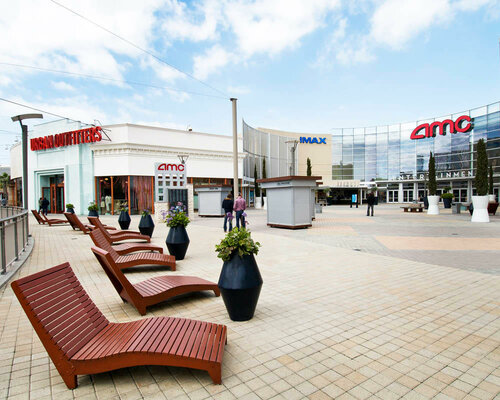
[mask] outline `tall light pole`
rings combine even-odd
[[[19,115],[12,117],[12,121],[19,121],[22,129],[22,143],[23,165],[23,205],[24,209],[28,210],[28,155],[27,151],[28,147],[28,127],[21,122],[25,119],[44,119],[42,114],[33,113],[31,114],[27,114]]]
[[[290,140],[292,141],[287,141],[284,143],[291,143],[292,145],[290,149],[291,153],[292,162],[291,169],[291,175],[294,176],[296,175],[295,160],[295,154],[298,143],[298,141],[296,140]]]
[[[233,175],[234,179],[233,180],[233,184],[234,198],[236,199],[239,193],[238,186],[238,149],[237,126],[237,98],[230,98],[232,105],[232,111],[233,133]]]

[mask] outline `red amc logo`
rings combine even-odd
[[[448,125],[451,133],[455,133],[459,132],[464,133],[472,130],[473,126],[472,120],[468,115],[464,115],[459,117],[454,121],[447,119],[441,122],[437,121],[430,124],[426,123],[420,125],[415,128],[411,134],[410,139],[415,140],[428,138],[436,136],[436,131],[439,130],[439,135],[446,135],[446,130],[445,126]]]
[[[163,163],[159,165],[157,169],[160,171],[177,171],[181,172],[184,171],[185,168],[183,164],[169,164]]]

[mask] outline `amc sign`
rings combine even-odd
[[[459,132],[463,133],[468,132],[473,129],[473,124],[472,119],[468,116],[464,115],[459,117],[454,121],[450,119],[443,120],[442,122],[436,121],[430,124],[426,123],[420,125],[415,128],[411,134],[410,139],[415,140],[428,138],[436,136],[436,131],[439,131],[439,135],[446,135],[446,126],[448,126],[451,133],[455,133]]]
[[[185,166],[182,164],[170,164],[162,163],[157,166],[157,170],[160,171],[171,171],[182,172],[185,170]]]

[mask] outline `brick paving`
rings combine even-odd
[[[262,250],[256,258],[264,280],[264,284],[255,317],[249,322],[232,322],[228,317],[221,299],[209,294],[196,294],[172,300],[150,308],[147,316],[174,316],[205,320],[228,325],[228,342],[223,362],[223,385],[213,385],[206,372],[156,366],[128,368],[101,374],[79,376],[77,390],[67,390],[8,285],[0,289],[0,398],[19,399],[157,399],[331,399],[398,399],[499,399],[500,388],[500,264],[497,250],[449,250],[445,248],[431,251],[388,249],[376,236],[411,236],[435,240],[441,237],[478,238],[499,238],[500,219],[494,217],[491,224],[471,224],[466,215],[445,214],[435,217],[419,214],[403,214],[396,206],[379,206],[373,219],[364,216],[365,209],[330,207],[317,216],[312,229],[296,231],[266,228],[264,211],[249,211],[249,217],[253,238],[262,242]],[[133,307],[121,301],[90,251],[91,238],[69,228],[31,225],[36,244],[32,255],[14,279],[68,260],[91,297],[110,321],[124,322],[142,318]],[[163,274],[187,274],[217,281],[222,262],[214,254],[214,246],[223,236],[221,219],[195,218],[188,230],[191,240],[186,259],[178,262],[178,270],[174,272],[159,268],[139,268],[125,273],[132,282]],[[168,229],[158,223],[153,238],[154,244],[163,245]],[[116,217],[102,217],[104,222],[117,225]],[[132,228],[137,226],[138,218],[133,216]]]

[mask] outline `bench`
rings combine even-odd
[[[119,242],[124,240],[135,239],[143,240],[148,243],[152,240],[148,235],[143,235],[139,232],[133,231],[124,231],[110,232],[105,229],[105,227],[99,219],[98,217],[94,217],[88,216],[89,223],[102,231],[104,235],[108,238],[110,243],[114,243]]]
[[[116,290],[122,299],[132,304],[142,316],[146,314],[146,307],[157,304],[178,295],[194,292],[210,290],[213,291],[216,297],[220,296],[220,291],[217,284],[194,276],[157,276],[135,284],[130,283],[123,273],[113,260],[108,252],[99,248],[92,247],[92,251]]]
[[[98,247],[108,252],[113,261],[119,269],[123,269],[137,266],[152,265],[169,266],[173,272],[176,270],[176,261],[174,256],[160,253],[139,253],[120,255],[118,253],[110,243],[104,238],[103,231],[99,229],[94,229],[90,234],[91,238]]]
[[[61,224],[67,224],[68,222],[64,220],[60,219],[50,218],[50,219],[46,217],[43,213],[41,215],[38,211],[34,210],[30,210],[35,217],[38,223],[43,225],[44,224],[48,224],[49,226]]]
[[[419,205],[417,206],[411,205],[409,206],[403,206],[399,208],[401,208],[405,211],[403,212],[423,212],[424,208],[423,206]]]
[[[100,373],[122,368],[145,365],[153,365],[183,367],[206,370],[215,384],[221,384],[221,367],[224,348],[227,341],[227,328],[223,325],[181,318],[167,317],[155,317],[123,323],[110,323],[96,306],[82,286],[68,263],[62,264],[14,281],[11,286],[23,309],[60,375],[69,389],[77,388],[77,375]]]
[[[95,228],[95,226],[87,224],[82,223],[78,216],[76,214],[72,213],[65,212],[63,213],[73,229],[74,230],[79,230],[83,232],[84,234],[88,234],[89,232]],[[102,225],[108,230],[116,230],[116,228],[108,226],[109,225]]]

